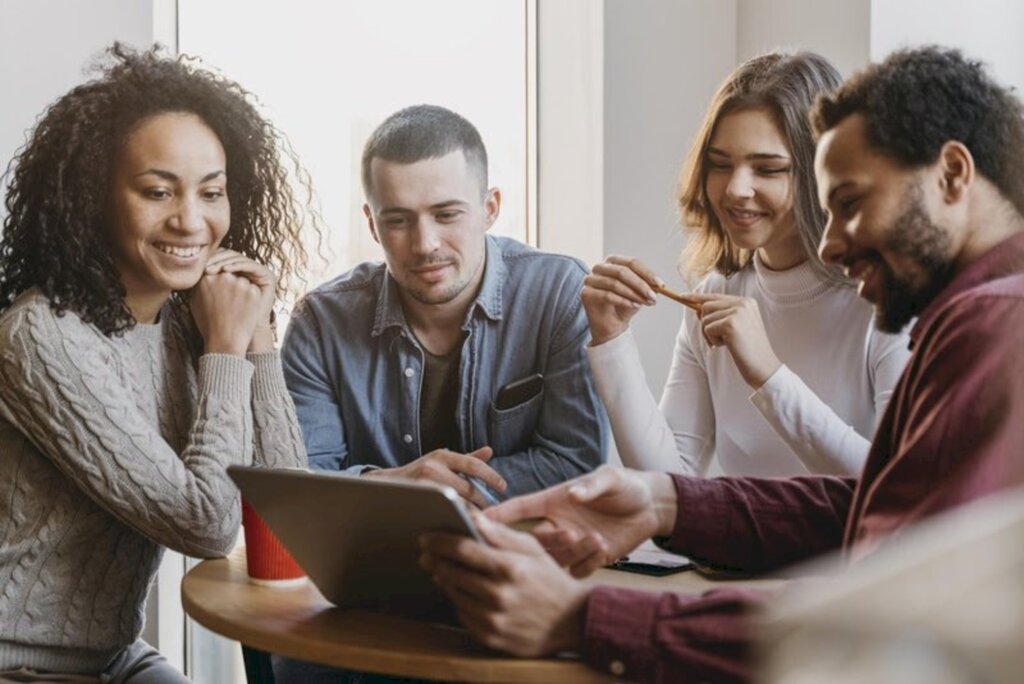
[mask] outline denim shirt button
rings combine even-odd
[[[404,371],[404,373],[405,377],[410,378],[414,377],[415,371],[411,368],[407,367]]]
[[[413,439],[412,435],[406,433],[403,437],[403,441],[408,444],[412,443]]]

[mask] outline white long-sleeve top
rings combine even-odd
[[[705,474],[715,455],[727,475],[786,476],[809,473],[858,474],[867,455],[873,433],[909,356],[907,336],[883,334],[874,327],[872,308],[850,288],[830,285],[816,275],[808,262],[787,271],[770,271],[755,257],[753,265],[728,278],[712,273],[697,290],[754,298],[759,306],[769,341],[783,365],[755,392],[745,383],[726,347],[708,347],[695,314],[687,310],[676,341],[673,360],[659,407],[647,386],[635,339],[629,331],[599,345],[587,349],[599,394],[607,409],[617,447],[624,465],[638,469]]]

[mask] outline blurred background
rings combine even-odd
[[[313,285],[380,254],[364,223],[358,173],[359,153],[368,134],[386,115],[409,104],[435,103],[457,110],[478,126],[488,149],[492,184],[503,189],[504,207],[494,231],[593,263],[612,253],[639,256],[667,280],[681,286],[675,262],[683,243],[677,224],[674,195],[678,171],[709,100],[720,81],[742,60],[779,46],[821,52],[845,75],[901,46],[934,43],[959,47],[988,63],[999,80],[1020,90],[1024,82],[1024,4],[1011,0],[669,0],[99,0],[0,0],[0,163],[5,168],[48,103],[88,77],[87,67],[115,38],[142,48],[158,42],[173,50],[197,56],[255,93],[310,172],[330,235],[328,263],[309,278]],[[243,681],[238,648],[188,622],[181,610],[177,587],[187,561],[169,553],[150,602],[146,638],[200,683]],[[669,303],[640,315],[633,324],[649,384],[659,396],[682,311]]]

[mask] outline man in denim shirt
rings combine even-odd
[[[395,112],[371,135],[362,156],[362,178],[367,201],[363,208],[373,237],[383,247],[386,263],[365,263],[309,293],[295,312],[282,348],[286,379],[294,399],[312,467],[370,476],[399,476],[431,480],[452,486],[466,499],[482,507],[500,497],[542,489],[593,469],[605,460],[606,422],[583,351],[589,335],[579,296],[586,269],[577,259],[540,252],[513,240],[485,235],[499,214],[501,191],[487,186],[486,152],[476,128],[460,116],[440,107],[421,105]]]

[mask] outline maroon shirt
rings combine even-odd
[[[927,517],[1024,482],[1024,237],[1023,233],[1005,241],[964,270],[927,306],[911,332],[912,354],[877,431],[860,479],[814,476],[779,479],[755,478],[700,479],[673,475],[679,499],[677,525],[666,547],[698,560],[760,573],[841,548],[853,562],[895,539],[911,525]],[[751,611],[769,595],[723,588],[696,597],[600,587],[592,591],[587,607],[583,655],[593,666],[633,681],[744,681],[750,678]]]

